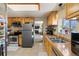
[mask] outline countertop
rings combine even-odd
[[[71,43],[71,37],[70,36],[72,35],[67,34],[69,35],[61,34],[56,33],[58,34],[54,33],[54,37],[55,36],[59,38],[61,38],[67,41],[70,41]]]
[[[60,53],[64,56],[71,56],[72,54],[71,50],[70,43],[53,43],[56,45],[54,45]]]
[[[53,46],[53,48],[55,48],[58,53],[62,56],[72,56],[76,55],[72,53],[71,48],[71,42],[60,43],[56,43],[50,40],[52,39],[48,38],[49,35],[46,35],[47,38]],[[54,37],[53,35],[52,37]]]

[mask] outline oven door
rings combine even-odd
[[[18,36],[9,36],[9,44],[18,44]]]
[[[77,55],[79,56],[79,41],[73,41],[71,45],[71,48],[72,52],[73,52]]]

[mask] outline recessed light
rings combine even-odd
[[[8,4],[8,7],[14,11],[38,11],[39,9],[39,5],[37,4]]]

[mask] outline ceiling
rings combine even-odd
[[[5,5],[2,3],[0,3],[0,15],[4,16],[5,14]]]
[[[36,11],[14,11],[10,8],[8,6],[8,17],[44,17],[45,16],[52,11],[55,11],[59,9],[57,9],[58,3],[40,3],[40,10]]]

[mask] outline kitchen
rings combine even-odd
[[[79,31],[78,26],[78,7],[79,5],[78,4],[74,4],[70,3],[72,4],[65,4],[63,8],[62,6],[62,10],[61,8],[60,10],[57,15],[55,12],[52,12],[48,18],[48,25],[51,24],[52,25],[53,24],[53,26],[52,26],[53,28],[53,29],[51,28],[51,30],[47,32],[49,32],[50,33],[50,35],[48,35],[45,34],[44,40],[47,51],[49,56],[54,55],[60,56],[67,55],[65,56],[69,55],[67,56],[71,55],[70,56],[78,55],[78,43],[75,43],[78,42],[77,38],[78,40],[78,29]],[[54,30],[54,27],[57,27],[58,25],[58,28]],[[51,35],[52,30],[53,30],[53,32],[55,33],[52,33],[54,35]],[[55,18],[54,16],[55,14]],[[57,21],[58,19],[58,23]],[[49,27],[48,29],[50,29]],[[52,43],[51,41],[52,39]],[[77,41],[75,42],[73,41]]]
[[[20,56],[24,55],[22,56],[28,56],[26,55],[33,56],[74,56],[79,55],[78,52],[79,51],[78,48],[78,42],[74,42],[79,40],[75,40],[78,39],[79,39],[78,36],[79,29],[79,25],[78,21],[79,17],[78,14],[79,16],[79,3],[33,3],[27,4],[28,3],[21,4],[15,3],[9,4],[8,2],[7,7],[8,7],[7,11],[8,11],[7,17],[8,15],[7,20],[7,30],[8,28],[7,33],[7,46],[6,44],[7,50],[7,55],[10,56],[16,56],[16,55]],[[42,20],[42,22],[41,26],[37,26],[36,28],[39,29],[41,29],[41,32],[40,32],[36,30],[36,32],[37,34],[35,35],[35,25],[36,27],[35,23],[36,21],[40,23],[41,23]],[[41,34],[42,38],[40,37],[35,39],[35,36],[37,37],[38,33],[39,34]],[[33,9],[34,6],[34,8],[35,8],[37,9]],[[77,46],[77,47],[75,46],[76,44]],[[32,7],[32,10],[31,8],[30,7]],[[29,7],[27,6],[31,6]],[[28,8],[25,8],[26,7]]]

